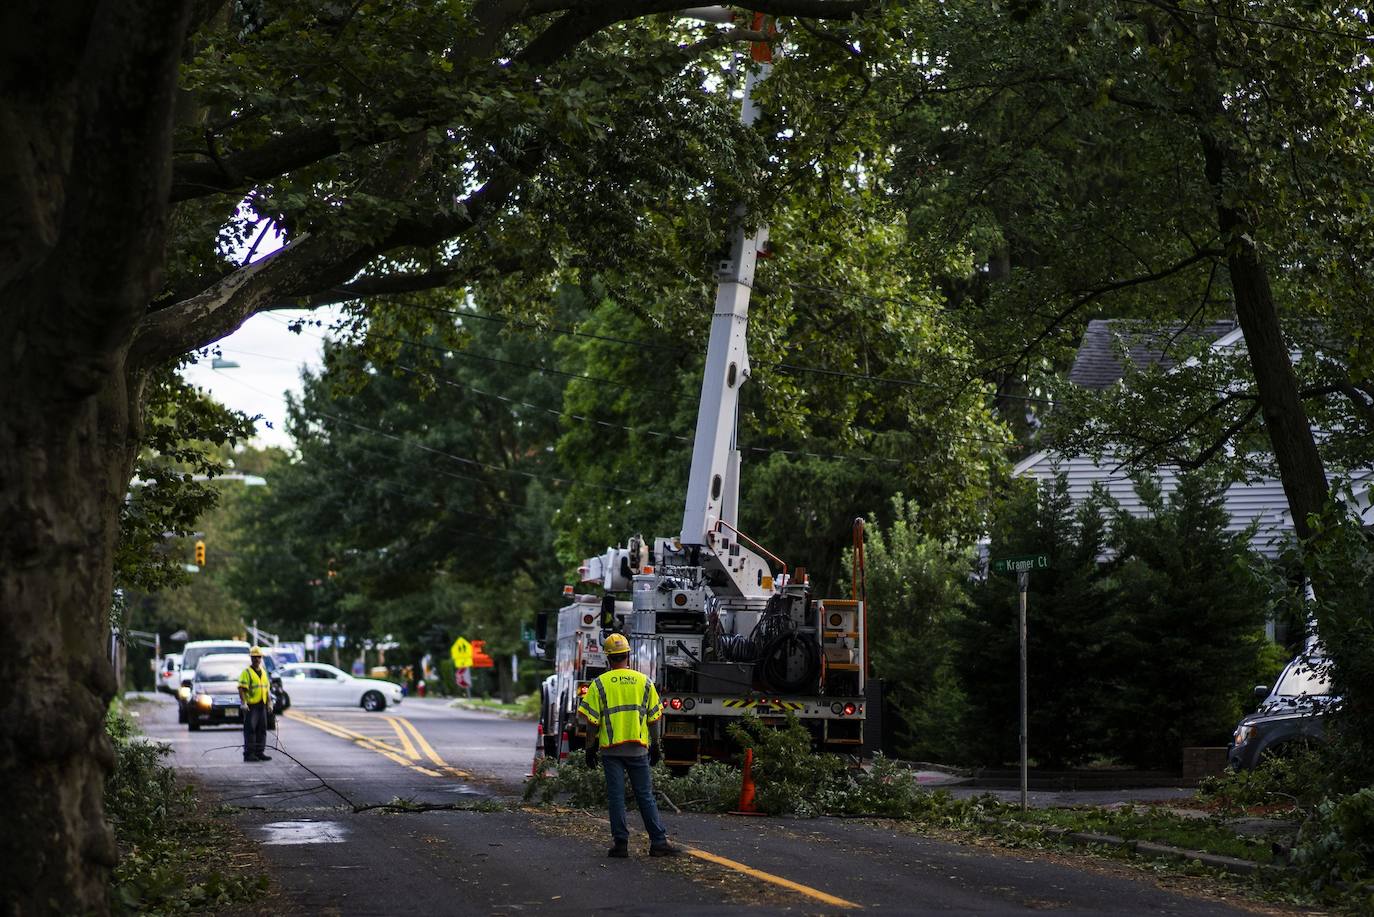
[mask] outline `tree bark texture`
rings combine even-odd
[[[1239,206],[1227,202],[1227,181],[1235,176],[1235,158],[1218,142],[1204,135],[1202,143],[1208,180],[1216,196],[1219,228],[1224,241],[1237,318],[1244,337],[1265,426],[1297,534],[1304,542],[1313,534],[1309,519],[1324,510],[1329,493],[1327,478],[1303,402],[1264,263],[1255,241],[1255,226]]]
[[[137,0],[59,4],[20,0],[0,7],[0,646],[0,778],[6,790],[6,830],[0,833],[0,914],[99,914],[108,911],[108,873],[118,853],[103,811],[104,779],[114,760],[102,725],[116,683],[107,655],[114,546],[139,434],[139,406],[144,370],[126,361],[135,327],[160,281],[170,180],[171,112],[188,4]]]

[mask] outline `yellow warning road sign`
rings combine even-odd
[[[473,664],[473,646],[466,638],[459,636],[451,646],[451,656],[456,669],[470,668]]]

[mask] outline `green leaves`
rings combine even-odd
[[[209,483],[193,480],[197,476],[213,478],[227,470],[225,450],[253,435],[253,420],[226,408],[185,384],[170,366],[154,374],[148,383],[142,446],[134,468],[136,482],[120,509],[120,536],[115,555],[115,586],[153,591],[186,582],[182,567],[187,555],[174,549],[167,540],[188,537],[199,518],[218,503],[218,489]]]

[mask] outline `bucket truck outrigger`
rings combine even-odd
[[[718,283],[680,535],[647,541],[639,535],[580,566],[581,582],[598,585],[603,593],[579,595],[564,587],[572,602],[558,612],[554,674],[544,684],[540,752],[562,756],[581,745],[583,733],[574,713],[580,695],[607,664],[600,645],[607,632],[622,632],[630,641],[633,666],[653,680],[664,701],[663,758],[668,765],[685,767],[705,758],[723,758],[733,753],[724,726],[745,714],[777,719],[791,713],[810,730],[819,749],[860,754],[870,697],[864,607],[860,598],[818,600],[803,569],[790,567],[739,531],[737,521],[741,455],[736,442],[739,389],[750,377],[745,328],[756,260],[768,230],[747,231],[742,222],[733,232],[728,255],[715,266]],[[741,120],[750,125],[758,115],[751,92],[771,67],[756,45],[754,57],[759,66],[747,76]]]

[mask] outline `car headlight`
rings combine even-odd
[[[209,709],[213,705],[213,701],[210,695],[206,694],[199,694],[195,696],[195,702],[198,707]]]
[[[178,697],[184,701],[189,700],[191,696],[191,687],[184,685],[178,689]]]
[[[1247,742],[1252,736],[1255,728],[1251,725],[1243,724],[1237,727],[1233,736],[1233,746],[1238,747]]]

